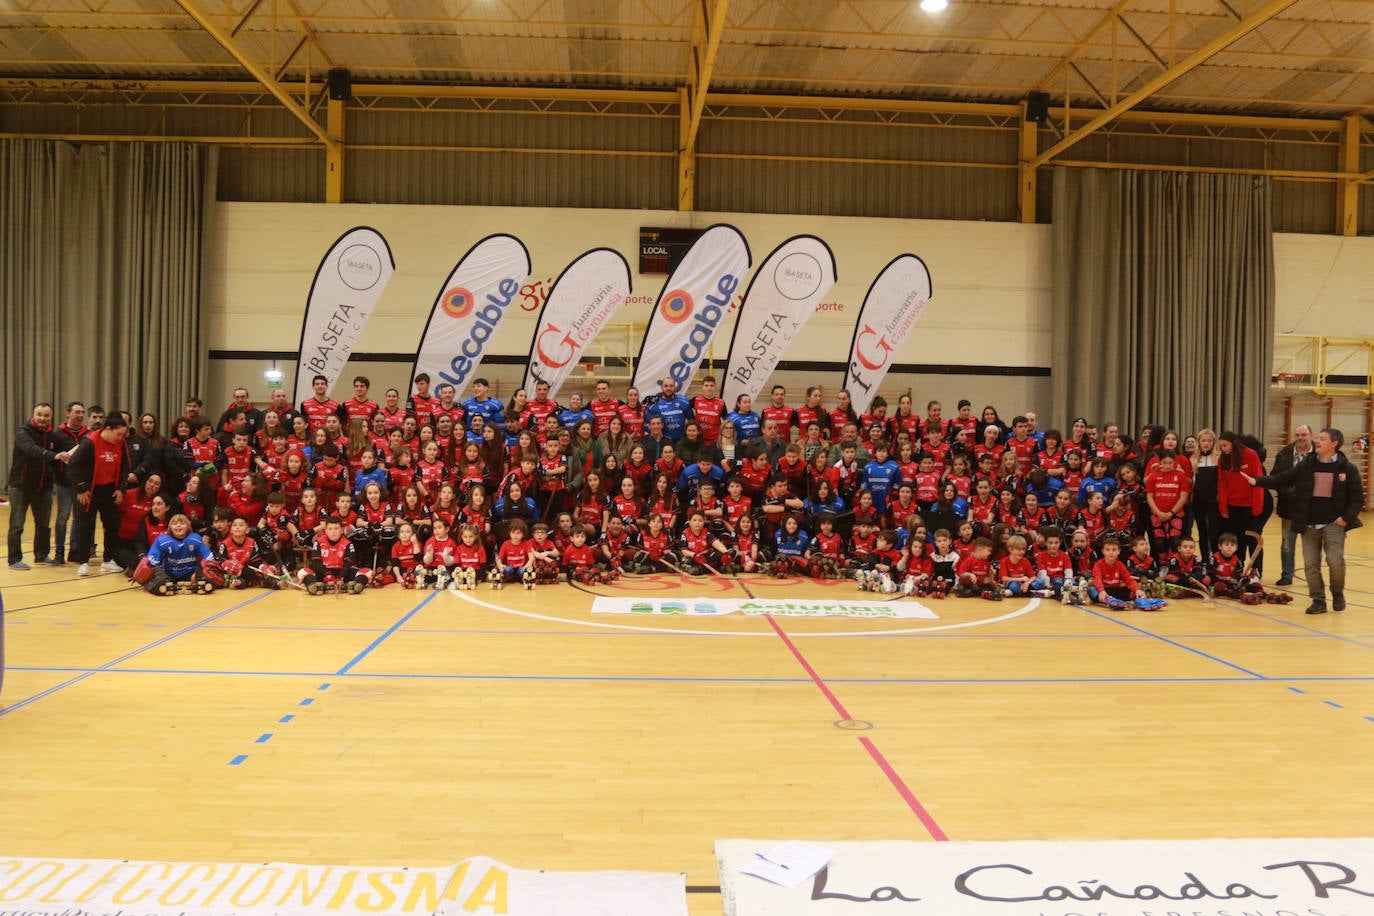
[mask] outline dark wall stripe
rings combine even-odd
[[[895,363],[889,371],[906,374],[955,375],[1012,377],[1051,377],[1050,367],[934,364],[920,363]],[[298,356],[297,352],[232,350],[211,350],[208,357],[213,360],[294,361]],[[783,360],[778,364],[777,371],[807,371],[843,373],[845,366],[841,361]],[[350,354],[350,361],[365,363],[413,363],[414,353],[358,353]],[[525,365],[528,361],[527,356],[489,354],[482,359],[486,365]],[[710,369],[723,372],[725,360],[713,360]]]

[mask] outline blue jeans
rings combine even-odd
[[[48,556],[50,548],[50,520],[52,504],[52,490],[31,491],[16,487],[9,487],[8,492],[10,507],[8,538],[8,563],[13,564],[23,561],[22,536],[26,516],[32,512],[35,528],[33,548],[35,559],[40,560]]]
[[[1282,538],[1280,551],[1281,565],[1281,577],[1290,580],[1294,577],[1295,569],[1296,546],[1298,537],[1298,533],[1286,519],[1282,527]]]

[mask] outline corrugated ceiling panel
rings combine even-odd
[[[324,198],[325,156],[321,148],[312,148],[301,150],[228,147],[220,150],[218,199],[230,201],[322,202]]]

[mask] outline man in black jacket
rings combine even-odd
[[[1331,583],[1331,610],[1338,612],[1345,610],[1344,586],[1345,582],[1344,546],[1346,532],[1361,525],[1359,513],[1363,505],[1363,491],[1358,470],[1339,449],[1344,440],[1340,430],[1327,428],[1313,438],[1313,452],[1282,473],[1247,479],[1254,485],[1273,489],[1293,486],[1292,514],[1288,523],[1301,534],[1306,576],[1311,603],[1306,612],[1310,614],[1326,614],[1327,608],[1321,565],[1321,554],[1325,553]]]
[[[14,437],[13,457],[8,479],[8,491],[10,510],[8,537],[8,562],[11,570],[26,570],[30,568],[23,560],[22,537],[26,514],[32,513],[35,525],[34,556],[39,563],[50,564],[50,523],[53,488],[57,461],[65,462],[69,456],[61,450],[52,430],[53,410],[50,404],[41,403],[35,406],[29,422],[17,430]]]
[[[1291,469],[1301,460],[1312,452],[1312,432],[1310,426],[1300,423],[1294,428],[1293,441],[1278,452],[1271,469],[1271,475],[1280,475]],[[1279,586],[1290,586],[1294,578],[1297,532],[1290,524],[1284,524],[1281,548],[1281,575],[1275,584]],[[1286,522],[1292,520],[1295,491],[1293,487],[1283,487],[1276,491],[1276,514]]]

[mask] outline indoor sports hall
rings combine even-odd
[[[1374,449],[1374,0],[0,0],[0,433],[8,555],[0,581],[0,916],[789,916],[896,913],[918,916],[1357,916],[1374,912]],[[537,562],[512,532],[547,524],[558,556]],[[1073,575],[1057,575],[1046,534],[1062,530]],[[1116,544],[1150,579],[1114,578]]]

